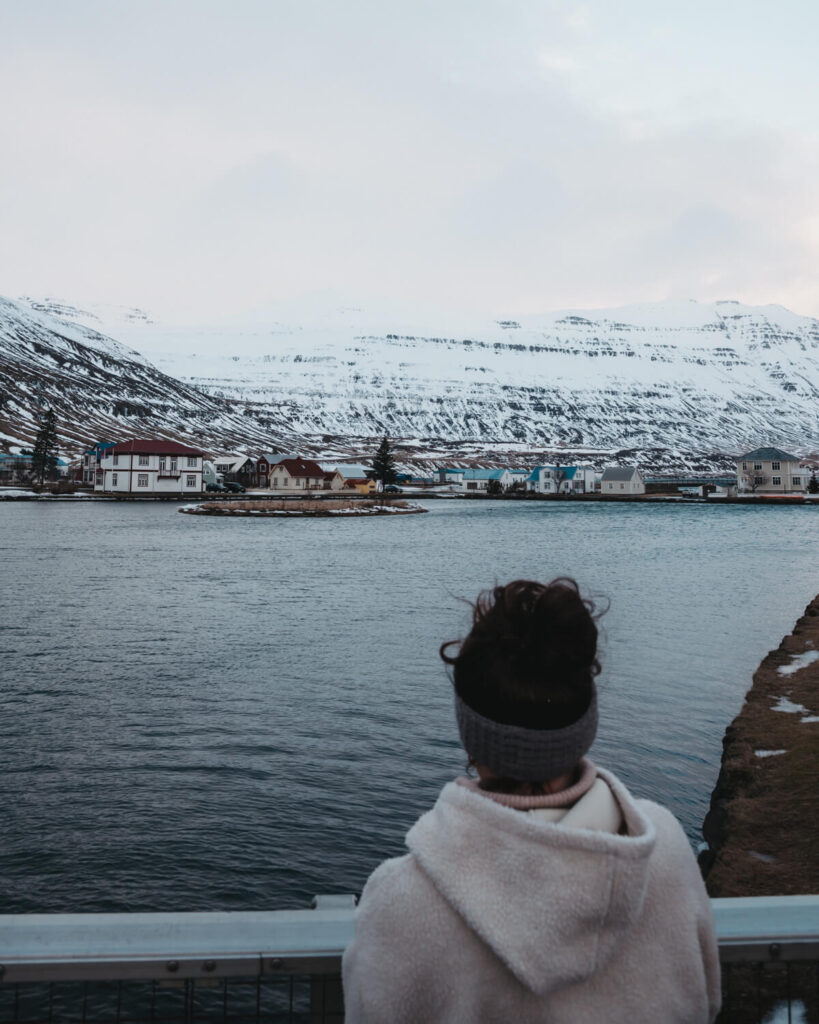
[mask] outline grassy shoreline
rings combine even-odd
[[[721,769],[702,830],[709,847],[699,858],[710,896],[718,897],[784,895],[819,892],[819,656],[819,595],[807,607],[790,634],[761,661],[740,712],[725,732]]]

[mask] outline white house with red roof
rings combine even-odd
[[[158,440],[131,440],[116,444],[103,452],[100,464],[101,471],[95,484],[95,490],[115,494],[152,495],[197,494],[203,490],[203,451],[174,441]]]
[[[326,473],[319,464],[312,460],[295,457],[296,458],[285,458],[271,467],[269,478],[269,489],[281,492],[301,492],[312,490],[319,490],[330,489],[331,483],[325,482]]]

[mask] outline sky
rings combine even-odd
[[[172,322],[208,322],[287,303],[334,302],[510,315],[686,298],[784,304],[798,313],[819,316],[819,60],[819,5],[812,0],[667,0],[538,0],[230,0],[2,0],[0,21],[0,294],[139,306]]]

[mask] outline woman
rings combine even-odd
[[[444,787],[435,805],[407,834],[408,855],[384,862],[367,881],[357,913],[355,936],[343,959],[347,1024],[362,1022],[629,1022],[706,1022],[714,1019],[720,1003],[719,965],[710,906],[691,848],[677,820],[658,804],[633,798],[620,781],[585,758],[597,730],[597,630],[593,603],[582,598],[573,579],[558,579],[547,585],[519,580],[480,596],[474,608],[472,630],[452,657],[444,644],[440,655],[452,666],[457,720],[461,738],[479,779],[460,778]]]

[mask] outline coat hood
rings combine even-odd
[[[657,838],[654,825],[615,777],[599,768],[596,773],[608,784],[621,811],[627,834],[619,835],[543,821],[495,802],[454,783],[445,785],[434,808],[419,819],[407,835],[407,843],[421,870],[464,922],[495,954],[523,985],[539,996],[583,980],[606,963],[625,934],[640,917],[648,881],[649,859]]]

